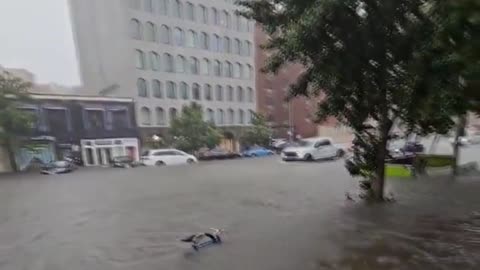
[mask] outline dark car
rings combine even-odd
[[[213,149],[211,150],[206,150],[201,152],[198,156],[199,160],[214,160],[227,159],[231,159],[240,158],[241,154],[235,152],[231,152],[221,149]]]
[[[111,162],[112,166],[116,168],[127,168],[140,166],[140,163],[136,162],[135,161],[132,157],[128,156],[116,156],[118,157],[114,157]]]
[[[62,174],[69,173],[75,170],[76,166],[72,163],[68,161],[56,161],[42,166],[41,171],[42,174]]]

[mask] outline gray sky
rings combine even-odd
[[[69,85],[80,85],[76,56],[71,27],[67,0],[0,0],[0,65],[7,67],[28,69],[36,75],[39,82],[54,82]]]

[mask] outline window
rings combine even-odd
[[[217,85],[215,89],[216,95],[216,100],[219,101],[223,101],[223,95],[224,97],[223,91],[223,87],[221,85]]]
[[[63,132],[68,132],[71,128],[69,118],[69,112],[67,108],[61,107],[50,108],[52,107],[43,108],[46,119],[47,124],[50,131],[55,131],[60,133]],[[102,125],[94,128],[104,128],[103,115],[104,111],[99,111],[101,114],[101,118],[98,120],[103,120],[98,124]]]
[[[158,0],[160,1],[159,4],[159,13],[162,15],[168,15],[169,4],[169,0]]]
[[[234,100],[234,88],[231,86],[227,86],[227,101],[233,102]]]
[[[107,112],[107,129],[115,129],[119,130],[129,128],[131,127],[131,125],[127,108],[118,108],[114,109],[109,109]]]
[[[228,37],[224,37],[223,40],[223,52],[227,53],[231,53],[232,49],[231,51],[231,39]]]
[[[247,79],[253,79],[253,69],[251,65],[247,64],[247,75],[246,73]]]
[[[136,68],[139,69],[144,69],[146,68],[145,61],[145,57],[144,52],[140,50],[136,50],[135,52]]]
[[[177,109],[175,108],[170,108],[169,111],[170,122],[171,122],[177,118],[178,114]]]
[[[229,15],[227,11],[225,11],[225,10],[221,12],[220,21],[220,25],[226,27],[227,16]]]
[[[215,118],[214,111],[212,109],[208,108],[207,111],[207,121],[211,123],[215,123]]]
[[[224,11],[225,20],[225,24],[224,25],[229,29],[231,29],[232,25],[232,20],[230,14],[226,11]]]
[[[225,76],[229,78],[232,78],[233,76],[233,65],[229,62],[227,61],[225,64]]]
[[[156,40],[156,34],[155,25],[153,23],[149,22],[146,23],[145,34],[145,40],[151,42],[155,42]]]
[[[129,0],[129,7],[133,9],[139,10],[141,6],[141,4],[140,0]]]
[[[184,46],[185,44],[185,35],[184,31],[180,28],[176,27],[174,31],[174,35],[175,45],[180,46]]]
[[[234,53],[236,54],[241,55],[241,41],[239,39],[235,39],[233,49],[234,49]]]
[[[150,57],[150,63],[152,70],[157,71],[160,69],[160,59],[159,55],[155,52],[150,52],[149,59]]]
[[[212,8],[212,16],[213,24],[216,25],[220,25],[220,19],[218,11],[216,8]]]
[[[146,80],[142,78],[138,78],[140,79],[137,79],[137,84],[138,96],[141,97],[148,97],[148,93],[147,84]]]
[[[172,55],[168,54],[169,53],[164,53],[163,57],[164,67],[164,71],[169,72],[174,72],[174,64]]]
[[[239,124],[243,125],[245,123],[245,119],[244,112],[242,109],[239,109],[239,117],[238,121],[239,119]]]
[[[243,54],[246,56],[251,56],[252,51],[251,53],[252,46],[250,42],[249,41],[245,41],[244,44],[243,48],[244,52]]]
[[[252,32],[254,28],[254,22],[249,20],[247,20],[247,30],[248,32]]]
[[[212,99],[212,88],[209,84],[205,84],[204,89],[205,99],[209,101],[213,100]]]
[[[222,109],[218,109],[217,112],[217,121],[218,125],[224,125],[225,123],[225,118],[224,111]]]
[[[183,18],[183,4],[178,0],[174,0],[173,3],[173,15],[178,18]]]
[[[196,83],[194,83],[192,87],[192,95],[194,100],[201,100],[201,96],[200,85],[199,85]]]
[[[212,51],[217,52],[221,52],[222,48],[221,39],[217,34],[214,34],[213,37],[212,44],[211,49],[212,47]]]
[[[222,74],[222,65],[220,61],[216,60],[215,59],[213,68],[214,70],[214,75],[220,77]]]
[[[156,113],[156,124],[160,126],[166,125],[165,124],[165,113],[162,107],[157,107],[155,111]]]
[[[208,34],[204,32],[202,32],[200,41],[201,45],[201,48],[207,50],[209,50],[210,46],[210,39]]]
[[[175,61],[176,72],[179,73],[184,73],[185,71],[186,64],[186,60],[184,56],[180,55],[177,55]]]
[[[244,91],[242,87],[237,87],[237,101],[239,102],[243,102],[244,100]]]
[[[196,32],[192,30],[190,30],[187,32],[186,41],[186,46],[191,48],[195,48],[198,47],[198,37]]]
[[[188,2],[187,5],[186,15],[188,20],[193,21],[195,21],[195,7],[192,3]]]
[[[240,31],[241,31],[241,19],[240,15],[236,14],[235,17],[235,30]]]
[[[146,12],[154,13],[152,12],[154,12],[153,5],[153,0],[144,0],[144,8]]]
[[[146,107],[142,107],[140,111],[141,120],[141,124],[144,125],[151,125],[151,114],[150,109]]]
[[[228,124],[234,124],[235,120],[235,113],[233,109],[229,109],[228,112]]]
[[[171,30],[168,26],[164,25],[162,25],[161,28],[160,37],[160,41],[165,44],[171,44]]]
[[[203,58],[201,62],[200,69],[202,75],[210,75],[211,64],[209,60],[207,58]]]
[[[156,98],[163,98],[163,91],[161,82],[157,80],[153,80],[152,83],[152,88],[153,96]]]
[[[205,6],[201,5],[200,4],[201,19],[202,23],[207,24],[208,24],[208,10]]]
[[[142,35],[143,29],[142,24],[136,19],[132,19],[130,22],[130,34],[131,38],[135,39],[140,40],[142,39]]]
[[[174,82],[170,81],[168,81],[167,84],[167,97],[170,99],[177,99],[177,95],[176,84]]]
[[[236,64],[235,62],[234,71],[234,77],[237,78],[241,78],[242,76],[242,70],[243,68],[241,64],[237,62]]]
[[[248,95],[248,101],[253,103],[254,101],[254,92],[252,88],[248,87],[247,89]]]
[[[188,100],[189,98],[189,91],[188,86],[185,82],[181,82],[180,85],[180,95],[183,100]]]
[[[247,26],[248,22],[246,18],[242,16],[240,18],[240,28],[237,30],[242,31],[247,31]]]
[[[199,74],[199,62],[197,58],[193,57],[191,57],[189,63],[190,61],[190,73],[193,74]]]

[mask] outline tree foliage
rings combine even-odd
[[[275,73],[287,64],[298,63],[304,66],[304,72],[290,88],[291,95],[317,96],[322,92],[322,99],[319,103],[317,116],[319,120],[332,116],[352,128],[355,134],[354,147],[354,160],[360,174],[373,180],[372,186],[376,199],[383,199],[385,159],[390,132],[394,124],[401,123],[412,131],[423,133],[437,132],[444,133],[453,127],[451,116],[456,107],[462,107],[462,101],[454,94],[458,88],[458,77],[437,61],[443,52],[434,48],[432,39],[438,28],[427,12],[431,4],[429,0],[260,0],[238,2],[247,9],[242,14],[257,21],[269,36],[269,41],[262,47],[272,52],[263,70]]]
[[[19,78],[13,76],[9,73],[5,72],[0,74],[0,144],[6,147],[9,156],[11,167],[15,172],[17,169],[14,153],[14,146],[18,141],[19,136],[27,135],[31,128],[33,119],[32,116],[18,109],[18,103],[20,102],[29,101],[29,96],[28,91],[31,87],[30,83],[25,82]]]
[[[204,121],[203,116],[202,109],[197,103],[193,103],[189,106],[185,106],[183,107],[181,116],[173,120],[171,124],[170,134],[173,139],[173,144],[178,148],[187,152],[194,152],[203,147],[213,148],[220,143],[222,136],[220,132],[211,124]]]
[[[268,146],[273,133],[271,129],[267,124],[266,120],[264,116],[260,114],[254,114],[252,120],[252,126],[247,128],[243,134],[241,140],[244,145],[251,146],[255,145],[264,146]]]

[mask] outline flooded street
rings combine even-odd
[[[25,175],[3,177],[0,181],[0,269],[36,270],[133,269],[137,270],[176,269],[248,269],[269,270],[304,269],[480,269],[480,178],[466,177],[453,181],[447,177],[437,176],[416,180],[393,180],[388,182],[388,191],[395,193],[396,203],[373,205],[345,202],[345,191],[356,191],[357,181],[348,175],[341,161],[318,163],[283,163],[276,158],[231,161],[221,161],[181,167],[123,169],[84,169],[69,175],[55,176]],[[206,231],[211,227],[226,229],[225,243],[196,252],[178,240],[190,233]],[[480,148],[465,149],[463,158],[467,161],[480,159]]]

